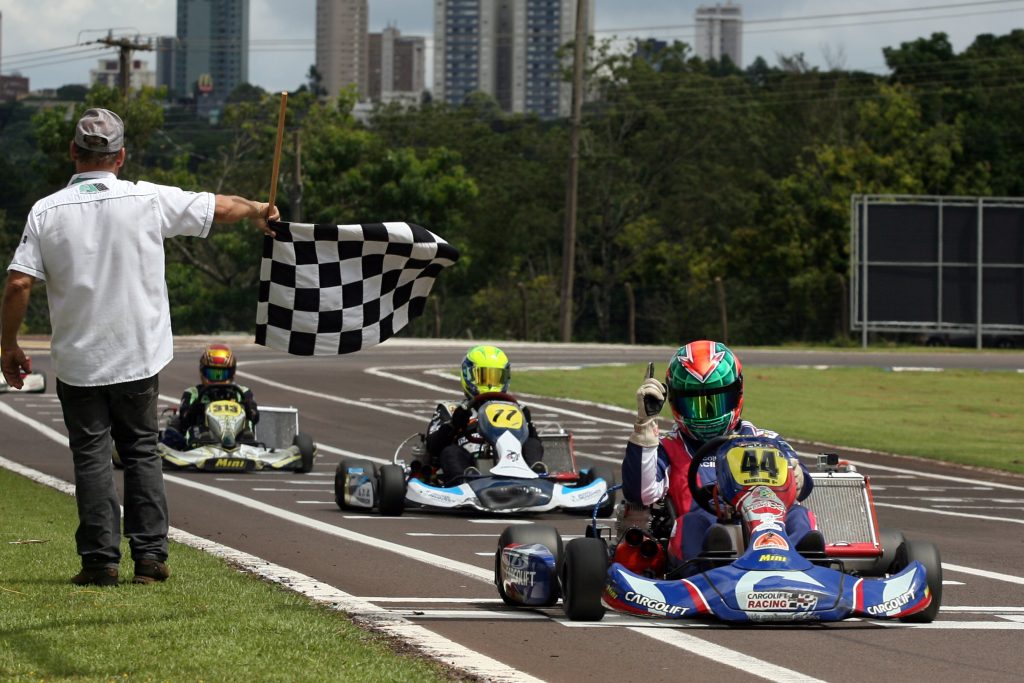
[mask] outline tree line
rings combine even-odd
[[[846,339],[850,196],[855,193],[1024,196],[1024,30],[1002,36],[982,35],[960,54],[941,33],[883,50],[889,75],[810,67],[801,54],[780,57],[774,66],[760,58],[743,71],[730,63],[701,61],[681,42],[656,52],[641,45],[630,55],[595,45],[587,75],[589,94],[582,121],[573,337],[579,341],[671,344],[703,336],[749,344]],[[568,123],[503,113],[493,99],[477,92],[458,107],[425,101],[419,107],[381,106],[364,123],[353,116],[354,96],[321,103],[312,84],[291,93],[278,199],[285,220],[322,223],[405,221],[422,224],[460,248],[461,260],[438,279],[427,310],[406,335],[547,340],[558,339],[559,283],[569,135]],[[130,156],[122,177],[260,198],[268,193],[278,96],[248,85],[237,90],[215,125],[163,103],[157,91],[144,90],[125,102],[115,90],[96,85],[72,114],[59,108],[33,112],[19,103],[0,108],[0,252],[12,254],[33,201],[65,184],[71,170],[66,151],[78,113],[92,105],[119,111],[125,121]],[[253,330],[261,236],[250,228],[221,226],[208,239],[169,240],[167,274],[174,327],[179,334]],[[46,331],[43,297],[34,297],[27,331]]]

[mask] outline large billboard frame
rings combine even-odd
[[[985,311],[985,277],[1000,274],[1011,278],[1024,277],[1024,252],[1013,256],[1013,261],[986,262],[984,247],[986,212],[996,209],[1010,209],[1024,221],[1024,198],[903,195],[856,195],[851,195],[850,226],[850,277],[849,304],[850,330],[861,332],[862,346],[868,347],[868,336],[870,332],[974,335],[976,348],[982,348],[984,335],[1024,336],[1024,304],[1018,314],[1013,307],[1015,322],[1010,324],[987,322],[983,318]],[[934,223],[916,226],[925,229],[935,228],[934,257],[915,260],[873,260],[868,248],[871,235],[871,207],[885,207],[889,209],[904,207],[935,207]],[[912,271],[933,278],[934,292],[929,292],[929,305],[934,305],[933,320],[872,319],[869,304],[871,280],[868,274],[898,273],[900,268],[904,274]],[[974,261],[955,260],[956,254],[949,258],[944,253],[944,222],[948,210],[957,210],[962,220],[965,209],[973,209]],[[944,296],[944,281],[951,271],[972,276],[974,321],[950,321],[943,310]],[[1022,221],[1019,240],[1024,240],[1024,223]]]

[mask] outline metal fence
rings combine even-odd
[[[997,337],[1024,340],[1024,198],[952,197],[896,195],[852,195],[851,200],[851,268],[850,309],[851,329],[861,331],[862,345],[867,346],[870,332],[896,332],[941,335],[973,335],[978,349],[986,338]]]

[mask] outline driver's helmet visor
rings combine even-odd
[[[483,391],[504,391],[508,384],[510,377],[510,368],[482,367],[477,366],[472,369],[472,382],[479,389]]]
[[[215,382],[224,382],[232,379],[234,374],[234,368],[205,366],[201,368],[201,376],[208,381]]]
[[[739,404],[741,396],[741,386],[737,381],[727,386],[713,389],[702,390],[676,391],[672,399],[672,404],[678,414],[687,419],[702,420],[716,419],[728,414],[735,410]]]

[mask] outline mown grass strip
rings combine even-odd
[[[831,368],[823,370],[754,365],[745,365],[745,418],[789,438],[917,456],[1024,474],[1024,375],[1008,371],[894,372],[878,368]],[[588,400],[635,409],[634,392],[644,376],[645,364],[621,366],[605,366],[574,370],[524,371],[515,373],[512,388],[517,392]],[[664,377],[664,363],[656,366],[656,377]],[[671,418],[667,405],[661,416]]]
[[[187,546],[171,544],[172,578],[166,583],[140,587],[125,582],[133,573],[130,560],[122,562],[122,585],[110,588],[76,587],[67,581],[79,569],[73,538],[77,518],[73,499],[0,468],[0,642],[0,679],[7,681],[389,681],[451,681],[454,674],[428,659],[394,654],[387,639],[357,627],[342,614],[314,604],[303,597],[234,570],[221,561]]]

